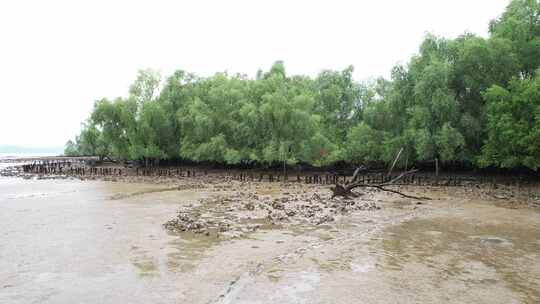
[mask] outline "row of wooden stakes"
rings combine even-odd
[[[91,167],[69,162],[49,162],[37,164],[28,164],[22,166],[25,173],[41,174],[52,174],[76,176],[123,176],[127,175],[134,176],[178,177],[195,177],[208,175],[208,170],[200,170],[180,168],[162,168],[158,167],[142,168],[106,167]],[[295,182],[309,184],[326,184],[347,183],[351,177],[332,173],[292,174],[292,175],[275,172],[248,171],[246,172],[233,170],[226,172],[220,171],[215,174],[222,175],[229,179],[245,182]],[[430,175],[412,174],[401,179],[397,184],[400,185],[430,185],[461,186],[471,181],[471,179],[457,176],[435,177]],[[388,182],[397,176],[380,173],[368,173],[358,177],[357,182],[365,184],[379,184]]]

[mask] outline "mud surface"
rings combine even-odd
[[[499,200],[465,198],[450,191],[438,189],[406,189],[410,192],[430,196],[433,200],[420,202],[378,192],[369,192],[354,200],[330,200],[329,190],[323,187],[296,184],[181,181],[160,184],[65,180],[30,180],[0,177],[0,303],[428,303],[540,303],[540,213],[537,208],[507,206]]]

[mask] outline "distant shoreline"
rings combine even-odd
[[[63,157],[62,153],[34,153],[30,152],[28,153],[24,153],[0,152],[0,160],[18,159],[22,158],[27,159],[29,158],[34,159],[38,158],[55,157]]]
[[[61,146],[40,146],[26,145],[0,144],[0,157],[9,156],[13,157],[14,156],[22,156],[26,157],[31,156],[53,156],[62,155],[65,149]]]

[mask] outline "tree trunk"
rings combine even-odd
[[[409,155],[407,152],[406,154],[405,166],[404,170],[407,171],[408,165],[408,161]]]

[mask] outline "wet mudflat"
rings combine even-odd
[[[449,196],[451,192],[433,189],[422,192],[436,199],[422,203],[376,192],[360,197],[357,203],[381,208],[355,208],[331,214],[332,220],[281,219],[266,215],[293,212],[304,212],[305,208],[288,208],[315,193],[331,211],[334,203],[326,203],[328,189],[281,186],[277,184],[244,185],[233,183],[216,184],[196,189],[179,190],[170,185],[93,181],[59,180],[29,180],[2,178],[0,182],[0,303],[353,303],[540,303],[540,212],[533,208],[513,208],[492,202]],[[178,210],[186,213],[193,209],[205,219],[215,216],[232,221],[242,220],[245,225],[220,234],[169,231],[161,225],[173,219]],[[284,193],[297,196],[289,201],[271,199]],[[250,206],[256,199],[268,202],[268,211],[265,204]]]

